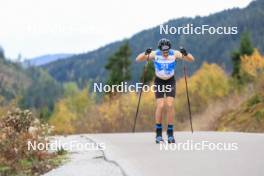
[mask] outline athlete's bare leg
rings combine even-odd
[[[175,98],[173,97],[166,97],[167,114],[168,122],[169,125],[173,125],[175,113],[174,106],[174,102]]]
[[[156,107],[155,118],[156,124],[161,124],[162,122],[162,115],[164,110],[165,104],[165,98],[159,98],[157,99],[156,100]]]

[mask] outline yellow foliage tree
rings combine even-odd
[[[50,119],[50,124],[54,126],[54,129],[55,133],[60,133],[58,134],[64,133],[68,134],[70,133],[74,133],[74,128],[72,125],[72,121],[76,119],[77,118],[76,114],[75,114],[72,112],[70,110],[67,106],[66,104],[67,104],[63,98],[62,100],[58,100],[60,101],[56,104],[54,112]]]
[[[244,55],[246,56],[242,56],[241,61],[241,65],[242,71],[247,74],[248,74],[253,77],[257,77],[259,73],[264,71],[264,58],[259,52],[256,48],[251,56]]]
[[[230,89],[228,81],[228,77],[225,73],[223,69],[216,64],[212,64],[204,63],[199,70],[194,73],[193,76],[188,79],[188,84],[190,96],[192,104],[192,111],[195,112],[202,110],[207,106],[210,101],[226,96],[229,92]],[[186,115],[186,105],[187,101],[186,98],[185,81],[182,77],[177,83],[176,94],[177,98],[176,99],[176,112],[180,115]]]
[[[78,124],[78,120],[85,117],[90,109],[95,106],[93,96],[88,94],[88,89],[84,89],[80,91],[79,90],[72,94],[69,94],[58,102],[55,106],[55,109],[53,114],[50,119],[49,123],[55,127],[55,132],[58,133],[74,133],[76,130],[76,124]]]

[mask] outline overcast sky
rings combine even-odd
[[[45,54],[62,53],[77,53],[89,51],[95,49],[108,43],[128,37],[142,30],[156,26],[171,19],[182,17],[193,17],[197,15],[203,16],[226,9],[234,7],[244,7],[248,5],[251,0],[158,0],[152,1],[148,0],[56,0],[8,0],[1,1],[0,10],[0,19],[1,23],[0,30],[0,44],[5,50],[6,57],[16,58],[19,53],[24,57],[29,58]]]

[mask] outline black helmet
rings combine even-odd
[[[163,38],[159,40],[158,44],[158,48],[163,51],[167,51],[167,50],[171,49],[171,43],[168,39],[164,38]]]

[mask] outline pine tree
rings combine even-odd
[[[239,75],[241,65],[240,54],[240,52],[238,51],[234,51],[231,56],[233,64],[233,68],[232,77],[237,78],[235,79],[240,79],[240,73]]]
[[[109,57],[108,62],[105,67],[110,73],[107,82],[108,85],[118,85],[122,82],[127,81],[131,79],[130,66],[131,62],[129,59],[129,58],[131,55],[131,50],[127,41],[113,54],[113,55]]]
[[[144,78],[144,82],[147,83],[148,83],[153,80],[153,79],[155,75],[155,71],[153,62],[149,61],[146,66],[146,71],[145,75],[144,72],[141,76],[141,80],[143,80],[143,76],[145,76]]]
[[[253,54],[254,50],[253,46],[252,45],[249,32],[246,32],[242,34],[240,41],[240,56],[244,56],[245,55],[249,56]]]
[[[246,32],[241,35],[240,43],[240,47],[239,50],[234,51],[231,56],[233,64],[233,70],[232,75],[233,77],[241,82],[241,57],[247,55],[245,56],[249,56],[253,54],[254,49],[251,42],[249,33],[247,32]]]

